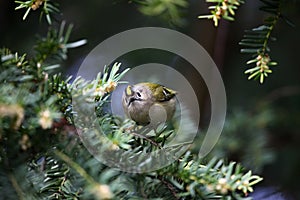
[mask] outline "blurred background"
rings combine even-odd
[[[266,14],[258,9],[261,5],[260,1],[247,1],[237,12],[235,22],[221,21],[219,28],[214,28],[212,20],[198,19],[197,16],[208,13],[208,4],[200,0],[190,0],[188,6],[180,11],[180,17],[175,19],[166,14],[155,16],[146,15],[139,11],[139,5],[123,0],[108,1],[92,0],[88,1],[72,0],[60,1],[59,8],[63,13],[56,21],[64,20],[75,25],[70,41],[85,38],[89,41],[85,46],[70,51],[69,56],[62,69],[66,75],[74,74],[85,56],[97,45],[104,40],[118,33],[129,29],[152,26],[170,28],[184,33],[200,43],[212,57],[221,72],[226,89],[228,105],[227,110],[227,116],[223,133],[215,148],[208,157],[217,156],[240,162],[247,168],[263,176],[264,180],[260,185],[259,191],[271,199],[272,193],[279,193],[286,197],[300,199],[300,131],[300,67],[298,59],[300,40],[300,1],[287,1],[284,12],[295,25],[294,28],[281,20],[272,34],[278,39],[270,44],[272,59],[280,64],[273,69],[273,73],[267,78],[265,83],[261,84],[257,81],[248,81],[244,72],[247,68],[246,61],[250,59],[249,55],[241,54],[238,43],[242,38],[245,30],[261,25]],[[16,4],[12,1],[0,1],[0,45],[21,53],[33,54],[32,48],[38,35],[45,35],[47,31],[47,25],[44,19],[39,23],[39,12],[32,11],[29,15],[27,20],[22,20],[24,10],[15,11]],[[144,63],[155,62],[165,64],[179,70],[188,78],[196,92],[201,106],[201,120],[200,129],[204,129],[209,122],[210,112],[209,96],[204,83],[200,77],[194,77],[191,68],[187,62],[173,54],[161,51],[148,49],[131,52],[117,59],[122,62],[124,67],[133,67]],[[199,150],[203,136],[199,135],[193,148],[195,152]],[[264,199],[260,196],[255,196],[259,199]]]

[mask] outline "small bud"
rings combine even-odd
[[[218,181],[219,184],[224,185],[228,182],[227,181],[225,178],[220,178]]]
[[[218,181],[218,183],[216,187],[216,189],[219,193],[223,194],[227,194],[228,193],[229,185],[227,183],[227,179],[225,178],[220,178]]]
[[[219,183],[218,186],[217,184],[215,188],[218,192],[219,191],[223,188],[222,187]]]
[[[212,192],[214,189],[213,185],[209,184],[206,186],[206,190],[210,192]]]
[[[226,2],[223,2],[222,4],[222,8],[223,10],[227,10],[228,8],[228,6]]]
[[[22,150],[26,151],[27,149],[31,147],[31,143],[29,139],[29,136],[26,134],[24,134],[19,142],[20,145]]]
[[[35,5],[37,4],[32,4],[31,8],[32,10],[36,10],[39,6]]]
[[[40,6],[41,4],[42,6],[43,0],[37,0],[36,3],[37,4]]]
[[[112,143],[109,149],[113,151],[119,150],[121,148],[116,144]]]
[[[101,86],[102,87],[98,87],[95,89],[94,96],[100,96],[100,97],[104,95],[106,93],[105,89],[106,91],[106,88],[104,88]]]
[[[259,62],[256,62],[256,66],[260,66],[262,62],[261,61],[257,61]]]
[[[49,75],[50,74],[46,73],[44,75],[44,80],[48,80]]]
[[[220,191],[220,193],[224,195],[228,193],[228,189],[225,187],[223,187]]]
[[[243,183],[244,186],[248,186],[249,185],[249,181],[247,180],[246,179]]]
[[[262,73],[263,73],[264,70],[262,66],[260,69],[261,74]]]
[[[221,7],[217,7],[216,15],[220,17],[222,14],[222,8]]]
[[[263,57],[259,54],[257,57],[257,60],[261,60],[262,58]]]
[[[112,199],[113,197],[113,195],[111,191],[109,186],[104,184],[97,184],[97,185],[93,187],[92,191],[95,197],[95,199],[99,200],[108,199]]]
[[[39,115],[40,119],[39,117],[39,123],[43,129],[47,129],[52,127],[53,121],[53,120],[51,116],[51,112],[47,109],[45,110],[40,112]]]
[[[108,85],[105,87],[105,92],[111,93],[110,92],[114,91],[117,85],[117,83],[112,81],[110,81],[106,84]]]

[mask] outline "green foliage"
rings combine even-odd
[[[61,162],[49,156],[43,156],[38,159],[32,161],[28,165],[27,180],[33,187],[37,195],[36,196],[37,199],[78,199],[80,191],[79,189],[74,187],[71,182],[68,176],[70,170],[68,166]]]
[[[263,83],[265,79],[272,71],[272,67],[277,65],[277,63],[271,60],[269,54],[270,50],[269,46],[269,42],[275,40],[275,38],[270,36],[275,26],[280,18],[292,25],[292,23],[282,14],[283,0],[260,0],[264,5],[259,9],[269,14],[269,15],[265,20],[264,24],[250,30],[245,31],[246,33],[243,39],[239,43],[242,47],[241,52],[244,53],[252,54],[252,59],[248,60],[246,65],[255,64],[255,66],[250,68],[244,72],[245,74],[249,74],[248,79],[259,79],[259,83]],[[234,12],[243,1],[234,0],[230,1],[224,0],[206,0],[217,5],[210,6],[211,14],[199,16],[199,18],[205,18],[214,20],[214,25],[218,27],[218,21],[222,18],[230,21],[234,20],[233,16],[236,14]]]
[[[28,58],[25,54],[21,56],[17,53],[13,53],[9,50],[4,48],[0,50],[1,63],[0,78],[0,90],[1,94],[0,103],[0,122],[1,126],[0,133],[0,144],[1,148],[0,155],[1,175],[1,179],[10,181],[11,188],[4,191],[16,191],[17,195],[20,199],[32,199],[34,196],[43,197],[38,195],[40,190],[35,195],[33,191],[28,189],[28,182],[26,182],[27,164],[27,160],[34,159],[32,156],[38,154],[43,154],[60,142],[65,136],[68,126],[64,121],[62,109],[57,103],[60,98],[65,98],[68,93],[63,93],[63,96],[58,96],[51,87],[51,82],[53,70],[59,66],[61,59],[48,59],[54,57],[59,57],[60,53],[59,48],[54,52],[51,45],[43,45],[51,43],[53,37],[39,38],[42,42],[38,42],[35,47],[35,53],[32,58]],[[64,47],[65,52],[69,48],[67,45],[70,32],[63,36],[63,29],[60,29],[60,41],[56,42],[56,46],[63,45],[68,47]],[[16,199],[15,192],[11,193],[15,195],[10,196],[8,192],[7,199]],[[5,187],[1,183],[1,191]],[[24,191],[28,191],[28,194],[24,195]],[[42,60],[40,55],[45,55]],[[52,189],[52,195],[56,196]],[[62,179],[57,177],[57,181]],[[58,130],[56,127],[62,127]]]
[[[36,63],[42,63],[49,59],[51,63],[59,61],[64,60],[68,57],[67,56],[68,49],[75,48],[83,45],[87,42],[86,41],[85,39],[74,42],[68,43],[72,29],[73,25],[69,25],[65,31],[65,29],[66,23],[63,21],[60,26],[59,30],[55,29],[56,28],[51,27],[46,37],[44,38],[39,38],[34,48],[34,50],[38,53],[35,55],[35,59]],[[56,68],[53,66],[51,67],[46,67],[51,69]]]
[[[27,179],[34,187],[37,192],[39,198],[45,198],[49,199],[58,198],[73,198],[88,197],[91,195],[96,199],[104,199],[103,197],[110,199],[114,196],[118,198],[126,197],[127,198],[168,198],[171,193],[173,197],[200,198],[222,198],[227,199],[235,197],[243,199],[241,195],[253,190],[251,186],[262,179],[256,176],[251,176],[250,172],[244,175],[237,166],[235,170],[233,170],[236,164],[232,163],[227,166],[220,161],[213,160],[205,166],[191,157],[187,154],[173,165],[162,170],[141,175],[129,175],[125,173],[117,172],[106,167],[99,168],[100,164],[83,149],[76,137],[72,140],[74,145],[70,148],[71,142],[65,145],[61,143],[54,146],[60,149],[70,149],[70,151],[65,150],[70,156],[55,149],[54,154],[59,160],[46,156],[42,156],[38,161],[34,161],[29,164],[30,169],[27,173]],[[112,116],[106,114],[99,118],[101,126],[109,136],[116,148],[130,149],[138,155],[140,151],[153,151],[153,147],[162,146],[166,139],[171,136],[170,131],[164,132],[164,129],[150,137],[134,134],[130,137],[124,132],[133,125],[131,121],[125,121],[123,125],[119,126],[118,120]],[[95,83],[86,84],[86,88],[91,88]],[[116,76],[109,76],[106,72],[102,77],[109,77],[116,78]],[[91,93],[87,92],[85,96],[89,99]],[[78,173],[82,177],[75,179]],[[76,173],[70,171],[71,167]],[[116,72],[114,67],[111,72]],[[99,95],[92,94],[95,98]],[[95,173],[96,169],[96,174],[90,175],[89,173]],[[78,85],[79,80],[75,84],[73,85]],[[127,187],[122,186],[126,183]],[[240,195],[238,191],[242,192]]]
[[[180,25],[178,26],[183,25],[184,21],[182,16],[183,8],[185,8],[189,5],[187,0],[148,0],[144,1],[138,0],[132,0],[132,2],[139,4],[139,10],[144,14],[150,16],[159,16],[163,19],[171,23],[171,24]]]
[[[42,101],[34,94],[41,107],[47,108],[48,114],[43,110],[41,114],[34,109],[31,113],[27,111],[26,105],[22,105],[25,115],[30,115],[22,120],[21,124],[15,127],[15,129],[5,128],[1,130],[1,137],[6,139],[1,141],[2,148],[6,149],[20,139],[21,143],[10,151],[2,152],[1,157],[12,166],[16,165],[28,166],[28,170],[24,171],[27,183],[33,186],[30,197],[50,199],[58,198],[67,199],[86,198],[103,199],[136,198],[201,198],[217,198],[229,199],[235,197],[243,199],[246,194],[252,191],[251,186],[262,179],[248,173],[244,174],[235,164],[224,165],[222,161],[213,160],[205,166],[200,161],[187,154],[168,167],[158,171],[134,175],[118,171],[104,166],[88,153],[76,135],[75,129],[63,119],[63,115],[59,115],[59,123],[53,123],[57,120],[53,116],[53,109],[62,110],[56,105],[65,105],[71,102],[62,100],[69,97],[68,94],[80,95],[94,106],[93,101],[99,102],[97,106],[98,118],[101,129],[113,143],[115,149],[121,148],[125,150],[124,154],[131,152],[139,160],[140,152],[150,152],[162,148],[173,132],[163,127],[156,130],[144,130],[139,133],[140,127],[135,126],[131,121],[124,121],[100,110],[105,106],[106,98],[115,87],[124,73],[118,73],[120,64],[115,64],[109,71],[107,67],[102,75],[98,75],[94,81],[85,81],[79,78],[70,83],[63,81],[58,85],[60,75],[50,75],[46,82],[48,87],[40,92],[40,96],[52,94],[55,98],[49,103]],[[20,148],[24,149],[22,153],[27,159],[22,159],[17,163],[11,159]],[[228,183],[226,192],[219,188],[218,184],[223,184],[223,179],[230,176],[237,176]],[[14,186],[14,190],[20,190],[19,197],[25,196],[23,186]],[[6,134],[20,134],[19,138],[11,138]],[[31,158],[32,152],[38,152],[38,156]],[[31,134],[24,139],[22,132]],[[72,119],[75,114],[71,112],[67,116]],[[77,131],[81,133],[81,126],[77,126]],[[95,140],[92,133],[87,136]],[[241,184],[249,181],[249,185]],[[43,140],[46,144],[39,144]],[[33,79],[27,79],[28,83]],[[49,80],[54,81],[50,85]],[[25,162],[29,158],[31,162]],[[50,143],[51,137],[54,142]]]
[[[44,14],[46,17],[46,19],[49,24],[53,24],[52,23],[51,15],[54,13],[58,13],[59,11],[58,6],[59,5],[51,0],[30,0],[28,1],[14,1],[16,2],[14,3],[21,4],[15,8],[16,10],[21,9],[26,9],[26,11],[23,17],[23,20],[25,20],[31,10],[34,11],[40,8],[41,6],[40,21]]]
[[[269,77],[267,75],[273,71],[269,68],[278,64],[271,60],[269,55],[270,49],[268,45],[269,41],[275,40],[276,39],[270,36],[278,20],[281,16],[281,9],[280,11],[281,1],[279,0],[260,0],[265,4],[260,9],[272,15],[265,19],[265,24],[251,30],[248,30],[239,44],[245,47],[240,51],[243,53],[248,53],[252,54],[253,59],[249,60],[246,64],[256,64],[256,66],[249,69],[245,71],[245,74],[249,74],[248,79],[259,79],[260,83],[264,82],[265,77]]]
[[[269,45],[270,41],[274,41],[277,39],[271,36],[271,35],[279,19],[282,19],[289,24],[292,25],[292,23],[282,14],[283,0],[261,0],[264,5],[260,9],[265,12],[269,14],[269,15],[265,20],[264,24],[250,30],[247,30],[245,35],[239,44],[245,48],[240,49],[242,53],[252,54],[252,60],[247,61],[247,65],[254,64],[256,65],[245,71],[245,74],[249,74],[248,79],[259,79],[259,83],[263,83],[268,74],[272,73],[271,67],[278,65],[276,62],[272,61],[269,55],[270,50]]]
[[[277,62],[271,60],[269,53],[270,53],[269,42],[277,39],[271,36],[271,35],[279,19],[283,19],[287,23],[292,26],[294,26],[287,17],[283,15],[282,11],[284,6],[288,1],[280,0],[259,0],[264,4],[259,9],[270,15],[265,20],[263,25],[244,31],[246,32],[243,38],[239,44],[244,47],[241,50],[242,53],[247,53],[252,55],[252,59],[248,60],[246,64],[249,65],[255,64],[255,66],[251,67],[245,71],[245,74],[249,74],[248,79],[260,80],[261,85],[272,71],[272,68],[277,65]],[[180,14],[180,8],[185,8],[189,4],[184,0],[150,0],[144,1],[134,0],[133,2],[140,4],[140,10],[143,14],[153,16],[163,16],[177,25],[181,25],[182,18]],[[245,2],[242,0],[206,0],[206,2],[211,4],[208,8],[211,14],[198,16],[199,19],[212,19],[214,22],[214,26],[218,27],[220,19],[224,19],[230,21],[234,21],[236,10]]]
[[[201,15],[197,17],[201,19],[205,18],[207,19],[211,19],[214,21],[214,25],[217,27],[219,23],[219,20],[222,18],[229,21],[233,21],[234,19],[235,12],[241,4],[245,2],[241,0],[206,0],[206,2],[215,4],[208,7],[211,11],[209,15]]]
[[[241,176],[241,167],[232,162],[227,165],[221,160],[213,159],[205,165],[201,165],[201,163],[198,159],[191,160],[189,152],[188,152],[179,163],[176,163],[169,167],[160,171],[156,176],[162,186],[160,187],[167,187],[172,195],[171,199],[177,198],[198,199],[247,199],[243,195],[253,190],[251,186],[262,180],[257,176],[252,176],[250,171],[249,173]]]
[[[275,120],[276,114],[269,108],[262,108],[257,112],[248,112],[240,110],[236,110],[229,113],[221,136],[217,143],[215,147],[208,156],[210,159],[216,156],[222,158],[226,157],[230,160],[235,160],[240,162],[246,167],[252,169],[256,173],[261,172],[264,167],[269,164],[273,161],[275,156],[273,152],[268,146],[268,125]],[[200,143],[203,139],[201,136],[198,140]]]
[[[58,30],[51,28],[45,38],[39,38],[34,48],[35,52],[32,58],[28,58],[25,54],[21,56],[6,49],[0,49],[0,90],[1,94],[0,101],[0,189],[4,198],[9,199],[148,199],[248,199],[247,194],[253,191],[252,186],[263,179],[258,176],[252,175],[251,171],[243,171],[241,166],[233,162],[226,164],[223,160],[213,159],[207,163],[195,157],[188,152],[168,166],[156,171],[132,174],[116,170],[100,163],[96,158],[100,159],[96,153],[117,153],[118,162],[121,167],[137,162],[145,161],[144,153],[152,152],[164,148],[166,143],[175,136],[175,128],[171,126],[160,126],[148,129],[138,126],[131,120],[124,120],[109,113],[106,107],[112,92],[118,85],[122,83],[121,78],[129,69],[120,72],[120,63],[116,63],[111,67],[105,67],[103,72],[98,74],[94,80],[88,81],[78,77],[71,82],[71,77],[64,78],[61,74],[55,74],[54,69],[58,68],[61,61],[67,58],[67,49],[84,45],[85,40],[69,43],[71,26],[65,31],[63,22]],[[86,115],[80,119],[76,104],[78,100],[83,106]],[[86,143],[81,140],[84,135],[90,143],[95,157],[85,147]],[[86,127],[86,123],[90,123],[95,112],[97,118],[92,122],[100,128]],[[21,3],[31,9],[35,0]],[[182,147],[174,147],[166,149],[171,152],[176,152]],[[137,172],[142,172],[143,164],[136,166]],[[116,163],[112,156],[105,161],[110,161]]]

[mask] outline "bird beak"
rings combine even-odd
[[[130,106],[131,103],[137,99],[133,96],[132,96],[130,97],[129,97],[127,106]]]

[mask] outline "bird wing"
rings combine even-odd
[[[159,85],[160,86],[156,87],[154,96],[156,97],[156,100],[161,102],[170,100],[171,99],[176,95],[176,92],[166,87]]]

